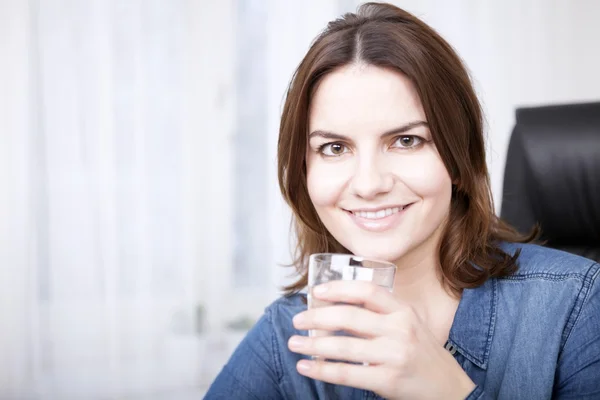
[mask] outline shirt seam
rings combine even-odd
[[[278,383],[280,385],[283,379],[284,374],[281,360],[279,352],[279,343],[276,336],[272,316],[272,311],[270,308],[267,313],[268,322],[271,326],[271,340],[273,363],[277,377]]]
[[[520,274],[511,275],[499,278],[499,279],[504,281],[508,280],[519,281],[530,279],[538,279],[556,281],[561,281],[574,278],[581,279],[585,279],[588,274],[575,273],[557,274],[553,273],[541,272],[536,272],[532,273]]]
[[[562,352],[568,341],[574,328],[579,320],[582,311],[587,299],[589,298],[590,290],[595,282],[597,277],[600,275],[600,264],[594,262],[590,266],[586,274],[576,299],[575,303],[567,321],[563,335],[560,351]]]
[[[482,366],[487,370],[487,366],[489,355],[491,348],[493,336],[494,335],[496,318],[497,308],[498,292],[497,281],[494,280],[492,283],[493,284],[492,293],[492,297],[490,307],[490,324],[488,328],[488,336],[486,346],[484,353],[482,362]]]
[[[243,382],[239,379],[226,368],[224,370],[240,387],[249,395],[254,399],[257,400],[262,400],[257,396],[243,384]]]
[[[473,390],[465,399],[466,400],[476,400],[481,399],[484,394],[484,392],[483,388],[479,385],[477,385]]]
[[[497,279],[490,279],[489,281],[492,286],[489,307],[489,322],[486,334],[485,344],[480,358],[479,353],[473,354],[464,347],[463,347],[453,340],[454,336],[451,328],[450,336],[447,341],[452,344],[464,358],[476,365],[480,369],[487,370],[488,366],[488,360],[492,345],[497,315],[498,287]]]

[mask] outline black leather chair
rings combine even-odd
[[[541,227],[542,237],[547,246],[571,252],[600,262],[600,103],[588,103],[528,108],[521,108],[516,111],[516,123],[510,140],[505,171],[501,214],[502,218],[523,233],[528,232],[537,222]]]

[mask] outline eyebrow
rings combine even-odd
[[[428,126],[427,121],[414,121],[393,129],[386,131],[380,135],[382,139],[409,131],[417,127],[424,126]],[[343,140],[349,140],[349,138],[343,135],[328,131],[320,130],[315,130],[309,134],[309,140],[314,137],[321,137],[326,139]]]

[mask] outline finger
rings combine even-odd
[[[311,295],[316,297],[322,300],[348,303],[362,305],[368,309],[378,313],[390,313],[398,309],[399,303],[387,289],[379,286],[371,282],[359,281],[331,281],[311,288]]]
[[[382,380],[380,367],[369,365],[369,366],[330,362],[305,360],[300,360],[297,365],[297,369],[300,374],[318,380],[335,384],[354,387],[356,388],[375,391]]]
[[[360,363],[368,363],[372,365],[379,364],[384,364],[391,361],[395,353],[393,344],[383,340],[355,338],[351,337],[335,336],[312,338],[300,336],[292,336],[288,342],[288,346],[291,351],[301,354],[320,357],[328,359]]]
[[[353,305],[336,305],[332,306],[311,309],[297,314],[293,319],[293,324],[296,329],[302,330],[321,329],[321,330],[334,331],[343,330],[353,335],[370,338],[384,335],[388,332],[390,327],[385,316],[373,312]]]

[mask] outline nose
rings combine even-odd
[[[383,194],[388,193],[392,190],[394,181],[392,173],[385,168],[385,162],[378,157],[362,157],[358,162],[351,182],[350,187],[354,194],[366,200],[372,200]]]

